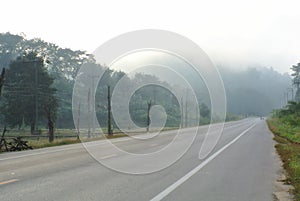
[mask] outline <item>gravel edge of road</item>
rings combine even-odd
[[[294,197],[293,194],[289,193],[295,188],[291,185],[289,185],[285,183],[286,178],[286,172],[283,167],[283,163],[275,147],[276,143],[277,144],[279,143],[274,140],[274,155],[276,162],[276,180],[274,183],[275,188],[275,192],[273,193],[274,201],[294,201]],[[272,134],[274,138],[274,134],[272,132]]]

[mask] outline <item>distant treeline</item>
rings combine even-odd
[[[280,108],[287,104],[287,100],[292,100],[292,93],[286,94],[289,87],[291,87],[291,78],[289,74],[281,74],[276,71],[272,68],[258,67],[250,67],[245,69],[235,70],[230,70],[226,68],[221,67],[220,70],[224,83],[226,91],[227,97],[227,110],[229,113],[238,114],[262,116],[268,115],[272,110],[276,108]],[[289,68],[287,66],[287,71]]]
[[[34,39],[28,40],[23,36],[6,33],[0,35],[0,69],[7,68],[9,73],[8,82],[4,82],[3,95],[0,102],[1,108],[1,125],[6,124],[12,127],[24,127],[34,124],[35,110],[35,93],[37,93],[39,102],[42,101],[41,97],[49,97],[54,95],[58,105],[54,113],[56,127],[61,128],[74,128],[72,112],[72,96],[73,86],[78,72],[83,63],[91,63],[101,68],[106,67],[95,63],[94,57],[83,51],[76,51],[66,48],[61,48],[55,44],[46,42],[40,39]],[[147,123],[147,104],[151,101],[152,105],[158,104],[163,106],[168,116],[165,127],[178,127],[182,124],[181,113],[178,100],[167,89],[154,85],[140,88],[132,97],[130,103],[130,114],[134,122],[140,126],[145,127]],[[112,91],[117,83],[122,77],[127,76],[124,72],[111,70],[107,68],[97,87],[96,95],[95,108],[99,123],[104,127],[107,125],[107,86],[110,86]],[[53,81],[45,83],[46,77],[39,79],[38,86],[35,86],[34,60],[40,60],[38,67],[41,72],[45,69]],[[127,77],[128,82],[136,83],[140,80],[146,79],[157,83],[161,82],[155,76],[142,74],[137,74],[132,78]],[[208,122],[210,115],[209,107],[203,103],[198,105],[201,111],[202,122]],[[41,126],[47,126],[47,117],[43,113],[42,102],[38,106],[39,116],[37,124]],[[42,87],[49,84],[48,89],[54,90],[47,94],[46,90],[41,91]],[[17,80],[13,78],[13,74],[20,74]],[[112,121],[113,127],[116,128],[115,122]],[[25,78],[31,75],[32,79]],[[9,70],[13,65],[14,69]],[[28,68],[28,72],[23,71]],[[39,92],[34,92],[38,88]]]
[[[44,63],[43,66],[53,80],[51,88],[55,88],[55,94],[58,104],[55,125],[59,128],[74,128],[72,112],[72,96],[73,86],[78,72],[83,63],[93,63],[101,68],[106,67],[95,63],[93,56],[86,53],[85,51],[73,50],[66,48],[62,48],[55,44],[46,42],[38,38],[28,40],[24,36],[5,33],[0,35],[0,69],[9,67],[18,57],[27,53],[33,52],[39,57],[43,58]],[[283,103],[284,99],[283,95],[290,82],[290,76],[280,74],[271,68],[254,68],[256,67],[238,71],[231,71],[226,68],[219,68],[224,81],[227,97],[228,114],[228,118],[235,119],[235,115],[267,115],[272,109],[280,107]],[[166,126],[179,126],[182,122],[180,104],[171,93],[167,90],[157,86],[144,87],[137,91],[131,99],[130,106],[131,117],[137,125],[146,126],[147,122],[147,104],[150,100],[154,104],[159,104],[163,106],[168,115]],[[98,86],[96,95],[95,108],[99,122],[103,126],[107,124],[107,85],[111,86],[112,91],[117,82],[124,76],[127,76],[124,72],[107,69]],[[199,84],[197,95],[198,95],[199,105],[202,122],[208,122],[210,117],[210,104],[209,95],[206,88],[204,90],[202,84]],[[18,118],[18,124],[9,121],[5,116],[10,111],[1,110],[1,124],[7,124],[13,126],[27,124],[23,116]],[[11,93],[16,93],[18,90],[13,90],[13,86],[7,86],[4,81],[3,95],[0,102],[1,106],[5,105],[5,97]],[[135,82],[139,79],[153,79],[154,82],[159,82],[155,76],[142,74],[138,74],[134,77],[128,78],[129,82]],[[38,124],[47,126],[46,119],[40,116]],[[19,92],[18,96],[20,100],[28,94]],[[15,111],[11,111],[11,114],[19,115]]]

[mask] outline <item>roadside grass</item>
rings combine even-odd
[[[34,149],[49,147],[58,146],[64,145],[73,144],[84,142],[89,142],[93,141],[102,140],[106,138],[109,139],[111,139],[123,137],[129,136],[123,133],[116,133],[113,135],[104,134],[104,136],[99,137],[83,138],[77,139],[77,137],[72,137],[54,139],[54,141],[53,142],[49,142],[48,139],[30,140],[28,140],[28,144]]]
[[[94,141],[106,139],[113,139],[123,137],[128,137],[128,135],[119,131],[116,132],[112,135],[105,134],[99,137],[83,138],[77,139],[77,136],[74,135],[75,131],[70,129],[58,129],[55,134],[55,138],[53,142],[49,142],[47,137],[42,139],[38,139],[39,138],[41,137],[37,136],[36,135],[37,139],[25,139],[28,141],[28,145],[35,149],[49,147],[64,145],[73,144],[77,143]],[[178,127],[167,127],[162,130],[164,131],[178,129]],[[132,135],[143,133],[141,132],[133,132]],[[16,132],[14,132],[13,135],[9,135],[12,136],[18,136]],[[73,136],[74,137],[70,137],[68,136]]]
[[[273,119],[269,119],[268,122],[270,129],[273,133],[285,138],[288,140],[289,140],[294,143],[299,143],[300,145],[300,127],[289,125],[291,124],[286,123],[278,118],[271,118]]]
[[[279,143],[275,147],[283,162],[283,166],[287,173],[287,178],[285,182],[294,186],[293,195],[294,193],[296,201],[300,201],[300,142],[299,136],[300,128],[296,127],[296,128],[284,123],[276,118],[268,119],[267,121],[269,128],[275,135],[274,139]]]
[[[28,140],[28,145],[29,145],[34,149],[49,147],[64,145],[79,143],[82,142],[76,138],[65,138],[63,139],[56,139],[52,142],[51,143],[47,140],[49,139],[32,140]]]

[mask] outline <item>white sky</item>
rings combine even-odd
[[[251,66],[255,64],[273,68],[281,72],[288,72],[290,66],[300,61],[300,0],[287,0],[283,1],[273,0],[211,0],[199,1],[153,0],[144,1],[140,0],[109,0],[105,1],[97,0],[72,1],[64,0],[2,0],[0,14],[0,32],[25,33],[28,38],[39,37],[46,41],[55,43],[63,47],[85,50],[92,52],[105,41],[125,32],[148,28],[163,29],[176,32],[185,36],[196,42],[211,58],[214,62],[237,68]]]

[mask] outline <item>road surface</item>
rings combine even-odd
[[[15,201],[28,200],[32,201],[51,200],[74,201],[78,200],[115,201],[123,200],[136,201],[150,200],[207,201],[272,201],[276,176],[276,158],[272,136],[264,120],[250,118],[244,120],[226,123],[221,137],[217,145],[209,157],[203,160],[198,159],[199,150],[204,138],[203,130],[208,127],[201,127],[193,144],[184,156],[174,164],[167,168],[152,174],[140,175],[132,175],[120,173],[103,166],[92,157],[81,144],[77,144],[29,151],[0,154],[0,201]],[[133,152],[143,153],[154,151],[160,148],[160,142],[152,143],[132,143],[131,138],[119,138],[112,141],[119,146]],[[116,163],[122,163],[125,159],[114,153],[100,141],[90,143],[87,145],[99,149],[103,160],[112,160]],[[164,139],[168,140],[174,131],[168,131]],[[190,129],[186,129],[187,135]],[[141,164],[130,164],[136,166]]]

